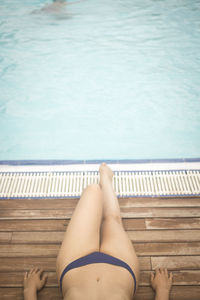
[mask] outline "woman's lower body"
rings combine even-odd
[[[112,186],[112,180],[113,174],[111,170],[106,164],[102,164],[99,169],[100,173],[100,184],[94,184],[90,185],[84,190],[78,203],[74,211],[66,231],[64,237],[57,259],[56,265],[56,269],[59,282],[62,281],[66,273],[66,267],[71,264],[72,268],[73,266],[73,262],[87,255],[87,264],[93,263],[95,262],[90,261],[95,255],[96,262],[99,259],[98,263],[103,262],[101,259],[106,258],[108,264],[114,264],[125,268],[132,276],[133,292],[137,288],[139,277],[139,262],[132,243],[123,227],[118,200]],[[91,254],[98,252],[104,253],[105,255]],[[79,265],[74,266],[75,267],[81,266],[81,260],[78,260]]]

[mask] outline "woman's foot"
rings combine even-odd
[[[101,188],[104,184],[108,183],[112,184],[113,172],[110,167],[108,167],[106,163],[102,163],[99,168],[100,176],[100,184]]]

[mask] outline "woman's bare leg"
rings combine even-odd
[[[102,191],[103,197],[103,218],[105,218],[109,216],[113,216],[114,217],[122,224],[119,203],[112,185],[113,173],[111,169],[104,163],[102,163],[99,169],[100,175],[100,186]]]
[[[75,208],[63,238],[62,244],[57,257],[56,266],[57,275],[59,280],[63,270],[68,264],[77,259],[90,253],[95,251],[99,251],[100,243],[100,229],[102,218],[102,212],[103,208],[102,201],[102,192],[99,184],[92,184],[87,186],[84,190]],[[71,271],[64,276],[63,283],[63,288],[65,293],[65,284],[67,280],[68,275]]]
[[[103,219],[101,229],[101,242],[100,251],[111,255],[116,257],[122,260],[128,264],[132,269],[135,274],[136,278],[137,286],[139,281],[139,273],[140,271],[138,258],[132,243],[127,233],[124,229],[121,216],[120,211],[119,203],[112,185],[113,172],[104,162],[100,167],[100,186],[102,191],[103,199]],[[130,287],[130,293],[134,292],[133,291],[133,279],[128,271],[127,273],[129,277]]]

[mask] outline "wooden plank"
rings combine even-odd
[[[155,300],[155,294],[152,288],[150,287],[145,287],[139,286],[137,290],[136,294],[134,298],[134,300]],[[172,300],[171,298],[170,296],[170,300]],[[175,300],[174,298],[173,300]]]
[[[12,299],[18,300],[22,300],[24,299],[23,294],[23,288],[0,288],[0,299],[5,300],[14,300]],[[38,293],[37,300],[63,300],[63,298],[58,288],[44,288]]]
[[[184,229],[200,229],[200,218],[180,218],[176,219],[172,218],[156,219],[125,219],[125,217],[122,221],[124,227],[126,231],[144,229],[147,227],[147,229],[179,229],[177,228]],[[0,221],[0,232],[19,231],[23,232],[26,231],[65,231],[70,221],[70,220],[56,220],[6,220]],[[144,226],[146,221],[146,227]]]
[[[24,219],[67,219],[71,218],[73,211],[72,207],[67,209],[57,210],[49,210],[45,209],[41,210],[17,210],[19,209],[14,210],[10,209],[6,209],[0,210],[0,220],[4,220],[15,219],[15,220]]]
[[[172,243],[168,242],[170,243],[133,243],[133,245],[136,251],[137,255],[142,256],[155,256],[170,255],[168,256],[175,255],[200,255],[200,244],[199,242],[185,243]]]
[[[173,273],[173,285],[199,285],[200,283],[200,270],[193,270],[181,271],[183,270],[177,271],[172,270],[170,271],[169,269],[167,270]],[[150,286],[150,277],[151,271],[141,271],[140,274],[140,280],[139,285],[142,286]]]
[[[151,262],[150,257],[138,257],[140,266],[140,270],[151,270]]]
[[[151,255],[200,255],[200,243],[135,243],[134,247],[138,255],[142,256]],[[11,245],[1,245],[0,250],[0,257],[5,257],[36,256],[34,257],[40,256],[44,256],[48,257],[57,256],[58,252],[60,248],[60,245],[50,244],[51,245],[46,244],[36,245],[28,244],[26,245],[15,244]]]
[[[171,292],[170,295],[170,300],[190,300],[188,299],[195,300],[199,300],[200,290],[200,286],[172,286]],[[139,287],[139,288],[135,297],[134,296],[134,300],[154,300],[155,298],[155,294],[151,287]]]
[[[0,231],[5,232],[13,232],[18,231],[22,232],[33,231],[66,231],[66,229],[68,225],[70,220],[61,220],[57,219],[59,220],[1,220],[0,223]],[[143,225],[145,229],[145,225],[143,223]]]
[[[70,219],[66,220],[32,220],[28,219],[30,220],[0,220],[0,232],[5,232],[3,231],[9,232],[9,231],[13,232],[18,231],[24,232],[31,231],[66,231],[66,229],[70,221]],[[125,230],[138,230],[145,229],[146,227],[145,223],[145,219],[124,219],[122,220]]]
[[[63,240],[65,232],[13,232],[12,243],[21,243],[25,244],[24,243],[28,244],[29,243],[34,244],[32,243],[38,244],[42,243],[42,244],[46,243],[49,244],[51,243],[56,244],[60,243],[61,244]]]
[[[43,268],[45,271],[50,272],[55,272],[56,270],[56,261],[57,257],[49,257],[43,256],[45,257],[8,257],[0,258],[0,274],[4,272],[24,272],[28,271],[32,268],[36,267],[37,266]],[[149,259],[149,265],[150,263],[150,257]]]
[[[139,230],[146,229],[145,219],[129,219],[123,218],[122,220],[123,226],[126,231],[129,230]]]
[[[177,285],[200,285],[200,270],[194,271],[189,270],[187,271],[181,271],[183,270],[176,272],[173,271],[173,282]]]
[[[137,242],[199,242],[200,240],[200,230],[147,230],[143,231],[128,231],[127,233],[132,242]]]
[[[25,257],[29,256],[36,257],[57,257],[58,253],[59,250],[61,245],[59,243],[58,245],[52,244],[49,245],[47,244],[38,245],[32,244],[27,245],[25,244],[20,245],[16,244],[2,244],[0,248],[0,257]]]
[[[186,300],[190,299],[195,300],[199,300],[200,290],[200,286],[173,286],[171,292],[170,296],[170,300]],[[13,299],[18,300],[23,300],[23,288],[0,288],[0,299],[13,300]],[[44,287],[38,294],[38,300],[61,300],[63,299],[60,292],[58,288],[52,288]],[[151,287],[139,287],[139,288],[135,297],[133,298],[136,300],[154,300],[155,295]]]
[[[156,269],[158,267],[165,267],[169,269],[183,270],[187,270],[189,269],[191,270],[200,269],[200,256],[172,256],[168,257],[151,257],[152,267],[152,269]]]
[[[200,217],[200,208],[196,207],[197,208],[186,208],[182,207],[178,208],[174,208],[170,207],[166,208],[143,208],[137,207],[133,208],[125,207],[121,207],[121,214],[122,218],[157,218],[164,217],[166,218],[170,216],[170,218],[194,217]],[[35,210],[18,210],[6,209],[0,210],[0,220],[19,219],[66,219],[71,218],[74,209],[68,208],[69,209],[55,210],[49,210],[45,209]]]
[[[10,242],[12,238],[12,233],[6,233],[8,232],[3,233],[5,232],[0,232],[0,243],[10,243]]]
[[[18,300],[23,300],[23,288],[0,288],[0,299],[5,300],[9,300],[13,299]]]
[[[168,198],[164,197],[144,198],[120,198],[118,199],[120,207],[129,207],[127,208],[134,207],[132,208],[139,207],[200,207],[200,197],[176,197]],[[29,199],[9,199],[0,201],[0,209],[21,209],[23,210],[28,208],[29,209],[58,209],[75,208],[80,198],[70,199],[71,198],[65,199],[47,199],[49,198],[43,199]]]
[[[1,200],[0,203],[0,209],[20,209],[24,210],[29,209],[29,210],[40,209],[65,209],[70,208],[74,209],[78,203],[79,199],[10,199],[6,200]]]
[[[162,218],[160,219],[145,219],[146,227],[148,229],[190,229],[200,229],[200,218]]]
[[[71,218],[73,211],[73,209],[69,208],[68,209],[58,210],[45,210],[47,209],[39,210],[18,210],[4,209],[0,211],[0,220],[19,219],[67,219]]]
[[[23,287],[23,281],[25,272],[1,272],[0,275],[0,287],[11,287],[9,288],[18,287]],[[46,270],[43,274],[48,276],[47,282],[45,286],[48,287],[59,287],[56,272],[46,272]]]
[[[22,271],[26,271],[36,266],[41,266],[44,270],[49,271],[55,271],[56,268],[56,264],[57,254],[53,257],[44,256],[42,257],[33,257],[29,256],[19,257],[12,255],[14,256],[8,256],[0,257],[0,272],[6,271],[7,272]],[[150,257],[139,257],[140,267],[141,270],[150,270],[151,266]]]
[[[129,207],[125,208],[121,207],[121,213],[122,217],[129,218],[147,218],[168,217],[172,218],[189,217],[200,217],[200,208],[197,207],[193,208],[186,208],[182,207],[176,208],[172,207],[162,208],[153,208],[155,207],[149,208],[145,208],[147,207],[141,208],[135,208]]]
[[[200,243],[194,242],[190,243],[132,243],[135,249],[138,256],[146,256],[173,255],[200,255]],[[61,244],[37,244],[39,245],[33,244],[2,244],[0,248],[0,257],[26,257],[30,256],[35,257],[56,257],[60,248]]]
[[[200,203],[200,198],[169,199],[163,198],[137,198],[125,199],[119,199],[122,214],[124,227],[128,234],[138,255],[141,269],[141,277],[138,293],[135,299],[149,300],[154,298],[154,293],[151,288],[149,280],[150,276],[151,264],[153,269],[157,267],[166,267],[173,272],[173,288],[170,300],[192,300],[199,299],[200,271],[200,215],[199,211]],[[21,199],[14,202],[4,203],[0,201],[0,217],[3,217],[0,222],[0,230],[2,234],[2,243],[0,249],[0,299],[23,299],[23,278],[24,272],[36,266],[42,267],[49,277],[46,288],[38,294],[40,300],[51,299],[53,290],[53,296],[52,300],[59,299],[59,292],[56,271],[56,260],[64,234],[76,205],[74,199],[68,202],[69,199],[51,199],[49,204],[49,199],[27,200]],[[183,294],[185,288],[188,293]],[[10,233],[10,239],[7,237]]]
[[[127,207],[129,208],[134,207],[132,208],[139,207],[200,207],[200,197],[196,196],[192,197],[150,197],[144,198],[140,197],[130,198],[122,198],[118,199],[119,201],[120,207]]]
[[[200,230],[147,230],[145,231],[127,231],[127,233],[132,242],[196,242],[200,241]],[[63,240],[65,232],[60,232],[56,231],[56,232],[50,231],[52,232],[13,232],[12,243],[38,243],[36,244],[43,243],[61,243]]]
[[[173,285],[199,285],[200,283],[200,270],[196,271],[189,270],[187,271],[172,271],[173,273]],[[23,273],[22,271],[16,272],[18,271],[9,272],[5,271],[0,273],[0,287],[23,287],[23,280],[26,269]],[[48,276],[48,278],[45,286],[48,287],[58,287],[58,279],[56,273],[57,272],[46,271],[45,269],[44,274]],[[139,286],[150,286],[150,275],[151,271],[141,271],[140,274],[140,279]]]

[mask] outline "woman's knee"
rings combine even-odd
[[[90,184],[83,190],[86,191],[90,191],[94,192],[101,193],[101,189],[99,184]]]
[[[123,228],[123,225],[121,215],[110,214],[108,215],[104,215],[103,218],[102,223],[106,222],[108,223],[112,222],[116,222],[122,226]]]

